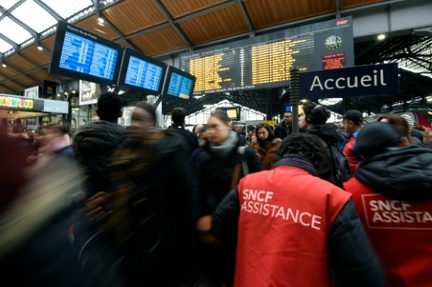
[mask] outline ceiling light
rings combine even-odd
[[[99,24],[103,24],[104,23],[104,19],[100,17],[99,16],[97,20]]]
[[[8,66],[4,63],[2,63],[2,67],[6,68]]]
[[[43,47],[39,45],[37,47],[38,50],[42,51],[43,49]]]
[[[377,37],[378,40],[384,40],[386,37],[386,35],[384,34],[379,34]]]

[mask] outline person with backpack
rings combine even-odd
[[[337,126],[331,123],[326,123],[331,114],[324,106],[311,102],[307,102],[303,104],[303,113],[299,113],[299,128],[304,132],[316,135],[326,142],[330,152],[331,163],[329,171],[322,175],[321,177],[339,187],[343,188],[343,182],[347,181],[352,175],[348,161],[342,152],[345,141],[344,137],[338,129]]]
[[[263,167],[254,150],[250,147],[245,147],[239,138],[237,133],[232,130],[230,120],[225,112],[221,109],[216,109],[210,115],[207,122],[207,142],[193,153],[191,159],[194,175],[193,197],[194,217],[196,217],[197,235],[196,255],[197,271],[203,278],[205,286],[218,287],[224,284],[228,287],[233,286],[233,278],[236,246],[234,241],[227,243],[220,244],[216,242],[210,232],[211,215],[222,200],[245,174],[261,171]]]

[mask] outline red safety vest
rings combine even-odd
[[[385,269],[389,287],[421,287],[432,286],[432,201],[426,201],[417,203],[400,201],[392,199],[377,193],[360,182],[356,178],[352,178],[344,184],[345,189],[353,194],[354,203],[362,220],[371,242],[375,250],[378,254]],[[412,188],[416,188],[414,183]]]
[[[240,181],[238,189],[240,204],[240,210],[235,279],[235,286],[247,287],[268,286],[299,286],[306,287],[313,286],[322,287],[331,286],[331,277],[329,272],[327,243],[328,233],[332,223],[351,195],[335,186],[314,176],[302,169],[290,166],[279,166],[272,170],[260,172],[246,177]]]

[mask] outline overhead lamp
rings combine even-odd
[[[2,67],[5,68],[8,66],[4,63],[2,63]]]
[[[42,49],[44,48],[40,45],[37,45],[37,49],[40,51],[44,50]]]
[[[386,35],[384,34],[379,34],[377,37],[378,40],[384,40],[386,37]]]
[[[97,21],[99,24],[103,24],[104,23],[104,19],[102,17],[98,17],[97,20]]]

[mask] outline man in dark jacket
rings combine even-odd
[[[320,174],[325,173],[329,168],[329,153],[324,142],[316,136],[305,134],[289,135],[282,143],[278,155],[279,161],[273,170],[251,174],[240,180],[239,185],[224,198],[213,215],[212,228],[214,236],[224,241],[233,241],[237,235],[237,249],[235,279],[235,286],[333,286],[330,274],[330,267],[334,272],[334,279],[342,286],[357,287],[370,286],[384,286],[384,279],[382,269],[372,248],[355,209],[350,195],[339,188],[319,178]]]
[[[107,184],[109,181],[107,174],[107,167],[110,157],[114,151],[125,139],[124,128],[117,123],[118,118],[122,116],[122,100],[117,94],[109,92],[101,95],[98,100],[97,107],[98,105],[97,114],[101,120],[89,123],[78,128],[74,134],[73,139],[73,145],[74,155],[81,170],[81,178],[84,191],[88,199],[99,191],[107,190]]]
[[[356,146],[357,150],[364,158],[353,178],[344,184],[346,190],[353,193],[354,202],[373,246],[383,263],[389,286],[401,287],[428,286],[432,283],[432,263],[430,259],[432,255],[431,245],[432,237],[432,198],[431,194],[432,178],[432,154],[429,148],[409,144],[407,140],[394,125],[380,122],[368,124],[358,133]]]
[[[185,142],[185,146],[184,149],[188,157],[192,154],[194,150],[198,148],[198,139],[196,135],[192,132],[186,129],[185,128],[185,124],[186,110],[181,107],[177,107],[172,110],[171,118],[172,124],[172,125],[168,128],[173,130],[183,137]]]
[[[283,140],[284,138],[292,133],[292,119],[293,121],[292,113],[289,111],[285,111],[283,114],[283,119],[276,127],[274,133],[275,137],[279,138]]]

